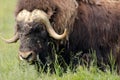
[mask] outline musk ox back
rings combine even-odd
[[[55,53],[51,53],[53,52],[53,45],[50,44],[54,44],[57,55],[61,56],[68,65],[70,65],[71,61],[74,65],[78,64],[79,60],[76,60],[76,55],[78,59],[84,58],[89,62],[90,60],[88,56],[89,55],[93,54],[91,50],[95,50],[97,59],[97,64],[99,68],[104,70],[105,69],[103,64],[112,66],[110,64],[109,55],[110,57],[111,53],[115,60],[118,71],[120,74],[120,58],[119,60],[120,54],[120,10],[120,1],[106,0],[99,0],[99,1],[99,5],[93,4],[94,3],[98,3],[94,0],[63,0],[18,0],[18,2],[15,14],[16,22],[16,32],[15,37],[9,40],[6,40],[6,42],[11,43],[17,41],[19,38],[20,42],[19,56],[21,60],[25,60],[29,62],[38,62],[41,64],[45,65],[50,64],[50,66],[53,66],[55,59]],[[60,64],[63,65],[63,60],[59,59]],[[81,52],[81,54],[77,54],[79,52]],[[88,59],[85,58],[87,57]]]

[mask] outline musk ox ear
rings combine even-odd
[[[8,39],[6,39],[0,36],[1,39],[7,43],[14,43],[18,41],[19,40],[18,35],[18,33],[16,33],[12,38]]]
[[[50,7],[47,11],[47,12],[48,19],[52,18],[51,17],[54,13],[54,12]]]

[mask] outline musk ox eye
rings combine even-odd
[[[41,31],[41,37],[44,39],[46,39],[47,35],[47,32],[45,31]]]
[[[49,9],[47,8],[43,10],[44,12],[48,13]]]
[[[17,31],[21,31],[22,29],[21,24],[17,24]]]

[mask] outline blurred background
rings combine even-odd
[[[8,77],[12,76],[11,77],[15,74],[11,74],[13,73],[13,70],[15,70],[15,65],[17,65],[18,61],[17,56],[17,52],[18,48],[17,44],[8,44],[4,43],[0,38],[0,80],[5,80],[9,79],[7,80],[11,79]],[[12,37],[14,33],[14,27],[15,23],[14,16],[14,11],[16,3],[16,0],[9,0],[11,1],[5,0],[0,0],[0,36],[1,36],[7,39]]]

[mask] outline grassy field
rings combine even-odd
[[[100,71],[96,68],[95,67],[91,67],[89,71],[85,68],[84,69],[81,67],[78,68],[76,73],[72,73],[72,72],[68,70],[67,73],[63,73],[63,76],[60,77],[58,74],[40,73],[37,73],[37,72],[34,67],[27,64],[24,66],[19,66],[20,62],[18,58],[18,52],[17,54],[18,48],[18,43],[14,44],[8,44],[4,43],[0,38],[0,80],[120,80],[120,78],[115,72],[111,73],[110,74],[109,70],[105,73],[104,73]],[[15,6],[16,4],[16,0],[0,0],[0,37],[1,35],[6,38],[10,38],[14,33],[14,27],[15,23],[14,18],[14,14],[13,16]],[[59,74],[59,71],[58,72]]]

